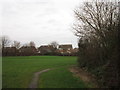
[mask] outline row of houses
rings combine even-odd
[[[55,48],[51,45],[44,45],[37,48],[33,46],[22,46],[22,47],[18,49],[14,47],[5,47],[2,51],[2,55],[5,56],[23,56],[38,55],[77,55],[78,49],[76,48],[73,49],[72,44],[66,44],[64,45],[59,45],[58,48]]]

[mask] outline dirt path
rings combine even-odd
[[[70,69],[69,67],[70,72],[72,72],[74,76],[78,77],[87,84],[90,84],[90,82],[93,88],[98,88],[97,82],[96,82],[95,78],[96,77],[86,71],[79,68],[74,65],[71,65]],[[39,78],[40,74],[41,74],[50,70],[55,69],[57,68],[50,68],[52,69],[49,68],[47,69],[45,69],[41,71],[34,73],[34,76],[31,82],[32,83],[30,83],[28,88],[30,88],[34,90],[37,88],[38,82],[38,81],[40,77]],[[59,68],[60,68],[60,67],[59,66]]]
[[[72,72],[75,77],[78,77],[87,84],[89,85],[90,83],[92,86],[92,88],[98,88],[98,85],[96,79],[95,80],[96,77],[90,73],[89,73],[86,71],[79,68],[75,66],[74,67],[70,67],[69,69],[71,73]]]
[[[34,76],[28,88],[33,88],[33,89],[37,88],[39,76],[41,74],[44,72],[46,72],[52,69],[47,68],[49,69],[45,69],[41,71],[34,73]]]
[[[30,84],[29,84],[28,88],[32,88],[32,90],[35,90],[37,88],[38,82],[38,81],[40,77],[39,78],[40,74],[41,74],[50,70],[52,70],[62,67],[66,67],[64,66],[59,66],[61,67],[51,68],[45,69],[41,71],[34,73],[34,75],[33,79],[32,79]],[[71,66],[76,66],[74,65],[70,65]],[[68,66],[69,66],[69,65],[68,65]]]

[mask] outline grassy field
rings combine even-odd
[[[2,75],[3,82],[2,84],[3,88],[27,88],[31,80],[34,73],[35,72],[45,69],[50,68],[58,68],[44,73],[42,74],[41,75],[40,79],[38,84],[39,88],[46,88],[50,87],[54,88],[58,87],[60,88],[65,87],[63,88],[74,87],[86,87],[82,81],[81,81],[77,78],[73,77],[71,72],[68,71],[67,67],[71,65],[73,65],[77,63],[76,60],[77,59],[76,57],[56,56],[21,56],[17,57],[3,57],[2,60],[2,70],[3,77]]]
[[[83,83],[84,82],[79,79],[80,78],[73,77],[73,76],[71,72],[69,72],[67,67],[60,67],[62,68],[58,68],[54,70],[52,70],[48,72],[46,72],[42,74],[40,79],[39,80],[39,88],[47,88],[45,87],[50,88],[83,88],[88,87]]]

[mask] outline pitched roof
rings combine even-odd
[[[3,49],[16,49],[16,47],[6,47]]]
[[[59,48],[65,49],[72,48],[72,44],[67,44],[63,45],[59,45]]]
[[[20,49],[30,48],[35,49],[35,47],[33,46],[22,46]]]
[[[44,45],[42,46],[41,46],[37,49],[44,49],[42,48],[46,49],[49,49],[54,47],[51,45]]]

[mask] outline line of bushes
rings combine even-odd
[[[75,24],[76,35],[80,37],[78,47],[79,45],[78,61],[79,67],[84,68],[97,76],[98,84],[99,82],[100,87],[105,87],[114,88],[119,87],[120,83],[120,78],[119,80],[120,75],[119,68],[119,54],[120,48],[119,41],[120,29],[119,31],[120,22],[119,5],[118,7],[119,3],[117,2],[99,2],[95,1],[97,2],[89,2],[84,3],[84,5],[82,9],[80,8],[76,10],[75,11],[75,16],[76,18],[80,23]],[[81,24],[82,23],[84,24]]]

